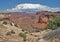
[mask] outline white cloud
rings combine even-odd
[[[7,11],[12,12],[13,11],[14,12],[18,11],[22,12],[29,11],[35,11],[33,12],[40,11],[52,11],[53,12],[60,11],[60,8],[54,8],[43,5],[39,4],[21,4],[17,5],[15,8],[9,9],[7,9]]]

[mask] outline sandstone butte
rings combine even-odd
[[[16,23],[17,25],[23,29],[28,28],[33,28],[44,29],[44,26],[45,28],[48,24],[48,21],[52,19],[52,16],[60,16],[60,12],[54,12],[42,11],[43,12],[31,13],[20,12],[16,12],[4,13],[0,13],[1,16],[1,14],[5,16],[3,19],[4,20],[8,20],[8,21]]]

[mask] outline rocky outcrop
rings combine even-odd
[[[43,12],[38,12],[36,13],[34,22],[33,26],[36,28],[43,29],[48,25],[48,21],[52,19],[52,18],[56,16],[60,16],[60,13],[56,12],[54,12],[42,11]]]

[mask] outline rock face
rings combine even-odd
[[[53,16],[60,16],[60,12],[54,12],[42,11],[44,12],[31,13],[19,12],[15,12],[7,13],[0,13],[0,18],[2,14],[4,14],[5,17],[2,16],[4,19],[9,19],[9,21],[14,22],[20,27],[24,29],[25,28],[33,28],[44,29],[44,27],[46,27],[48,23],[48,21],[52,19]]]
[[[26,13],[22,13],[18,12],[20,13],[17,12],[16,13],[12,13],[11,16],[10,20],[14,22],[20,26],[22,28],[27,28],[32,22],[32,20],[30,16],[28,16],[30,15]]]
[[[12,21],[19,25],[20,25],[21,28],[37,28],[41,29],[45,27],[46,26],[49,19],[47,18],[48,17],[40,13],[36,14],[38,13],[34,14],[30,13],[19,13],[15,12],[17,13],[12,13],[11,15],[11,19],[10,17],[11,21]]]
[[[46,42],[44,41],[48,42],[46,41],[51,42],[60,42],[60,27],[55,30],[51,30],[43,36],[43,38],[38,41],[40,42]]]
[[[35,18],[34,25],[33,23],[34,27],[42,29],[48,24],[48,20],[49,20],[47,16],[43,15],[43,13],[36,13]]]
[[[41,29],[45,29],[43,28],[46,27],[48,23],[49,19],[50,20],[55,16],[60,16],[60,13],[58,12],[52,12],[44,11],[42,12],[37,12],[35,16],[34,25],[34,27]]]

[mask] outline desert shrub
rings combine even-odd
[[[57,26],[60,27],[60,17],[58,17],[54,20],[57,22]]]
[[[40,32],[40,30],[38,29],[36,29],[36,32]]]
[[[35,28],[32,32],[40,32],[40,29]]]
[[[7,32],[6,35],[11,35],[11,33],[9,32]]]
[[[52,29],[53,30],[57,28],[57,23],[55,21],[51,20],[51,22],[50,20],[47,28],[49,29]]]
[[[60,17],[56,17],[52,20],[50,20],[48,25],[47,28],[50,29],[54,30],[58,28],[59,26],[60,28]]]
[[[3,20],[1,19],[0,19],[1,22]]]
[[[23,32],[26,30],[22,29]]]
[[[29,31],[27,29],[22,29],[22,30],[26,35]]]
[[[26,33],[19,33],[19,36],[23,37],[23,41],[26,42]]]
[[[29,35],[34,35],[32,33]]]
[[[33,35],[36,37],[37,37],[37,35]]]
[[[16,33],[12,30],[8,32],[7,31],[6,35],[11,35]]]
[[[14,26],[12,25],[14,24],[10,23],[11,26]]]
[[[4,21],[3,24],[7,25],[7,22]]]
[[[16,24],[13,25],[16,27],[18,27],[18,25]]]
[[[12,34],[16,34],[15,33],[12,29],[11,32]]]

